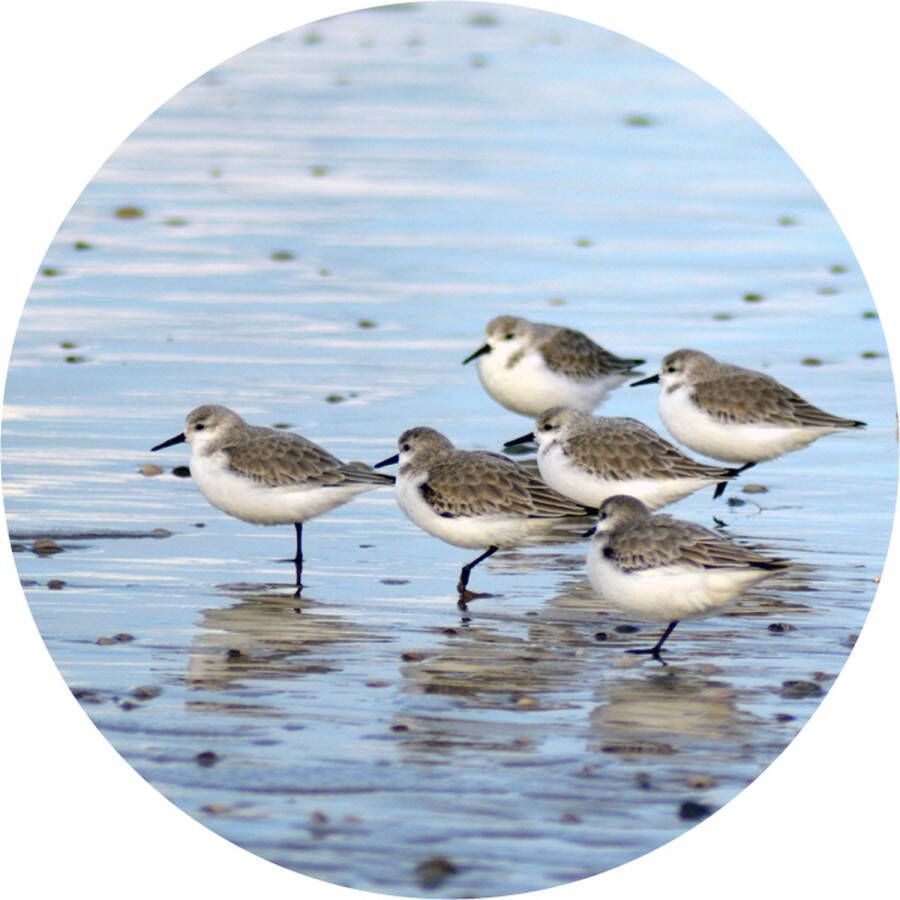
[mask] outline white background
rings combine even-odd
[[[0,140],[0,367],[5,371],[19,314],[49,243],[78,195],[111,153],[158,106],[207,69],[273,34],[354,7],[353,3],[257,1],[232,5],[211,0],[76,0],[5,4],[0,17],[0,85],[4,136]],[[830,207],[863,268],[893,350],[898,350],[897,276],[900,140],[896,123],[900,62],[892,4],[877,0],[850,3],[756,0],[753,4],[707,0],[610,0],[591,3],[542,0],[532,5],[579,17],[634,38],[690,68],[740,105],[794,158]],[[350,896],[349,892],[290,873],[236,848],[189,819],[137,776],[84,717],[50,660],[21,595],[7,543],[0,547],[0,820],[3,824],[0,888],[17,899],[75,893],[96,898],[245,897]],[[893,861],[899,849],[898,704],[895,660],[900,632],[896,561],[888,568],[858,646],[818,712],[780,759],[724,809],[664,848],[594,879],[548,893],[566,900],[598,894],[667,900],[759,897],[897,897]]]

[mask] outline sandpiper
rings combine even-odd
[[[591,585],[599,595],[623,611],[638,618],[669,623],[659,640],[652,648],[628,651],[634,653],[647,653],[661,662],[661,648],[680,620],[709,616],[729,605],[741,591],[789,567],[788,560],[764,556],[726,539],[704,527],[663,514],[652,514],[641,501],[633,497],[618,495],[606,499],[600,507],[596,526],[587,533],[594,535],[587,557],[587,571]]]
[[[501,548],[515,547],[561,520],[592,515],[596,510],[561,495],[514,461],[501,455],[484,451],[465,451],[456,449],[449,439],[430,427],[416,427],[403,432],[398,441],[399,453],[376,464],[375,468],[399,463],[396,485],[397,501],[407,517],[426,532],[452,545],[467,548],[487,548],[477,558],[462,567],[457,586],[460,609],[466,609],[466,601],[478,595],[466,590],[472,568]]]
[[[659,413],[666,427],[675,438],[695,451],[715,459],[730,462],[756,462],[773,459],[788,452],[803,448],[824,435],[866,427],[864,422],[835,416],[816,407],[796,393],[767,374],[719,362],[707,354],[696,350],[682,349],[669,354],[663,359],[659,373],[635,382],[632,386],[660,382]]]
[[[297,597],[302,590],[302,528],[304,522],[346,503],[358,494],[394,483],[393,477],[380,473],[361,463],[344,463],[316,444],[297,434],[269,428],[249,425],[236,412],[219,405],[201,405],[188,414],[183,432],[153,447],[153,452],[186,441],[191,447],[190,472],[209,504],[245,522],[264,525],[294,524],[296,533],[296,551],[294,559]]]
[[[652,510],[678,500],[709,485],[716,484],[714,498],[720,496],[729,480],[737,476],[742,469],[708,465],[688,457],[646,425],[634,418],[596,417],[567,407],[552,407],[537,416],[533,432],[507,442],[504,446],[508,447],[534,440],[538,443],[537,461],[540,473],[546,483],[561,493],[586,505],[598,507],[608,497],[619,493],[636,497]]]
[[[519,317],[501,314],[486,325],[486,343],[464,360],[464,364],[478,358],[478,374],[485,389],[492,398],[511,411],[533,417],[552,406],[563,405],[590,412],[604,400],[608,392],[635,374],[632,370],[645,360],[620,358],[601,347],[580,331],[549,324],[535,323]]]

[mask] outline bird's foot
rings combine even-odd
[[[664,666],[668,665],[661,655],[660,649],[655,646],[651,648],[630,649],[625,652],[636,655],[649,655],[654,659]]]

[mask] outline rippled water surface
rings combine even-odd
[[[80,197],[49,251],[23,316],[10,370],[4,424],[4,490],[12,538],[29,603],[54,659],[89,716],[132,765],[173,802],[216,832],[279,864],[342,884],[391,893],[481,896],[546,887],[608,869],[673,838],[749,784],[797,733],[839,671],[866,616],[886,550],[896,478],[896,425],[886,347],[864,280],[837,226],[812,188],[782,151],[729,101],[673,63],[623,38],[574,21],[510,7],[428,4],[342,16],[280,36],[220,66],[173,98],[123,145]],[[185,412],[201,402],[224,402],[254,423],[290,425],[345,458],[372,461],[391,455],[398,432],[417,423],[436,426],[463,447],[496,449],[529,423],[493,404],[461,359],[480,344],[485,321],[502,311],[579,327],[616,352],[649,360],[685,344],[774,375],[827,409],[869,422],[865,433],[833,437],[742,476],[767,492],[693,495],[674,511],[797,561],[793,574],[751,593],[733,614],[682,626],[673,635],[668,668],[622,651],[654,641],[659,630],[623,619],[594,598],[586,582],[580,540],[500,553],[475,571],[473,585],[491,593],[462,620],[452,591],[459,566],[473,556],[417,531],[399,512],[389,491],[377,491],[305,527],[307,591],[299,604],[291,595],[293,529],[253,527],[210,509],[189,479],[171,474],[188,460],[183,446],[151,455],[148,448],[180,430]],[[637,417],[660,429],[655,388],[615,391],[601,411]],[[55,539],[62,552],[35,553],[40,537]],[[138,473],[147,462],[165,467],[156,478]]]

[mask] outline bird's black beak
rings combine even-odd
[[[475,359],[490,352],[492,348],[489,344],[486,343],[464,359],[462,364],[466,364]]]
[[[186,441],[185,433],[179,433],[179,434],[151,448],[151,452],[157,451]]]
[[[396,454],[379,462],[374,464],[373,468],[378,469],[389,465],[393,465],[399,463],[399,454]]]
[[[511,447],[534,441],[535,438],[533,433],[530,432],[517,438],[505,442],[503,446],[506,447]]]
[[[655,383],[659,382],[660,378],[659,374],[655,374],[648,377],[637,381],[630,384],[631,387]]]
[[[598,526],[594,525],[586,531],[582,533],[581,537],[590,537],[595,534]]]

